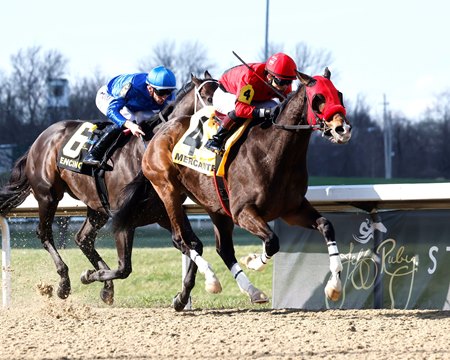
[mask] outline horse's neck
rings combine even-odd
[[[291,96],[284,107],[283,111],[277,118],[276,122],[281,125],[307,125],[307,116],[306,118],[307,110],[307,105],[306,90],[304,86],[302,86]]]
[[[172,113],[170,114],[170,118],[181,116],[188,114],[190,114],[189,115],[194,113],[194,88],[191,89],[191,90],[184,94],[182,98],[177,102],[173,104],[174,109]]]

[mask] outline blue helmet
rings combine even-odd
[[[163,66],[159,66],[154,68],[148,73],[147,77],[146,82],[154,88],[158,90],[165,89],[176,89],[176,79],[174,73],[168,69]]]

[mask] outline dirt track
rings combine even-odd
[[[422,359],[450,359],[450,312],[438,311],[358,310],[324,311],[320,312],[279,310],[195,310],[178,313],[169,308],[148,309],[104,308],[94,308],[61,301],[54,302],[48,301],[39,308],[0,310],[0,336],[1,342],[0,359],[260,359]]]

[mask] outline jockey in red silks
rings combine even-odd
[[[271,119],[273,115],[273,108],[276,103],[273,99],[283,100],[278,92],[285,96],[292,91],[292,81],[296,79],[297,66],[293,59],[284,53],[278,53],[271,56],[266,63],[251,63],[247,65],[236,66],[226,71],[219,80],[219,86],[213,96],[213,105],[217,115],[222,121],[217,133],[204,145],[208,149],[215,152],[220,152],[226,139],[247,119]],[[268,86],[264,81],[272,85],[277,91]]]
[[[106,151],[118,137],[121,132],[125,129],[129,129],[134,136],[141,136],[145,134],[137,123],[143,118],[148,117],[162,110],[168,102],[173,101],[175,97],[174,91],[176,88],[176,78],[172,71],[163,66],[159,66],[154,68],[148,73],[125,74],[116,76],[98,90],[96,98],[96,104],[99,109],[113,124],[109,126],[97,143],[94,146],[83,161],[84,164],[90,165],[95,167],[99,166]]]

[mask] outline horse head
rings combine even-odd
[[[334,143],[341,144],[347,143],[351,137],[351,126],[346,116],[346,111],[343,102],[342,93],[339,92],[331,81],[331,73],[328,68],[325,68],[324,75],[311,77],[303,73],[297,72],[298,78],[305,87],[308,101],[308,111],[307,120],[310,125],[321,125],[320,129],[325,137]]]
[[[195,87],[195,94],[196,98],[195,105],[195,112],[197,109],[197,98],[203,106],[212,105],[212,98],[215,91],[219,85],[218,81],[213,78],[207,70],[204,73],[204,79],[200,79],[195,76],[191,73],[191,80]]]

